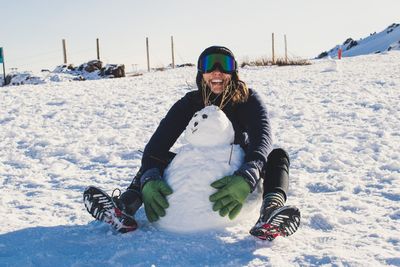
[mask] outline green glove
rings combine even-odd
[[[216,181],[211,184],[212,187],[219,190],[208,198],[211,202],[215,202],[213,206],[214,212],[219,210],[219,214],[223,217],[229,214],[229,218],[232,220],[238,215],[242,207],[245,200],[250,192],[250,186],[243,177],[233,175],[224,177]]]
[[[172,194],[172,190],[166,182],[161,180],[151,180],[146,183],[143,187],[142,192],[143,201],[147,218],[151,222],[157,221],[161,217],[166,215],[165,209],[169,207],[168,200],[167,202],[166,196]]]

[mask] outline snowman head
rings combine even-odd
[[[232,124],[221,109],[219,107],[211,105],[212,106],[208,106],[194,114],[185,131],[185,137],[188,142],[194,146],[201,146],[205,147],[209,146],[226,145],[230,145],[234,140],[234,132]]]

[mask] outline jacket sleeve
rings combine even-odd
[[[140,179],[141,188],[148,180],[161,179],[164,170],[169,163],[170,155],[170,149],[185,129],[191,118],[194,113],[194,106],[193,101],[194,97],[193,93],[188,93],[174,104],[162,120],[154,133],[145,147],[142,159],[142,169],[143,173]]]
[[[252,90],[250,90],[250,95],[247,102],[240,104],[238,111],[238,115],[242,125],[244,125],[244,129],[248,135],[248,143],[245,152],[245,161],[239,169],[234,174],[244,177],[251,187],[251,191],[254,191],[262,175],[262,171],[266,163],[268,154],[271,152],[272,146],[271,129],[267,110],[262,100],[258,94]]]

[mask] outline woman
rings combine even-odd
[[[204,50],[198,58],[198,71],[196,79],[198,90],[190,92],[174,104],[161,122],[145,148],[143,155],[141,168],[129,187],[120,197],[114,197],[114,201],[126,216],[119,220],[122,224],[121,232],[126,232],[137,228],[132,216],[143,202],[147,218],[150,222],[154,222],[167,213],[168,205],[166,196],[173,193],[171,189],[163,179],[163,172],[173,158],[175,154],[169,151],[188,124],[194,113],[211,104],[219,106],[232,123],[235,131],[235,144],[240,144],[245,152],[245,160],[243,164],[234,174],[220,179],[210,185],[218,190],[208,198],[213,204],[213,210],[224,216],[234,219],[238,215],[245,200],[261,180],[263,184],[263,201],[259,219],[249,233],[261,239],[273,240],[276,236],[287,236],[293,234],[298,228],[300,221],[300,212],[296,207],[284,206],[287,197],[289,168],[289,156],[283,149],[272,149],[271,130],[266,107],[256,92],[248,88],[244,82],[239,79],[237,63],[232,52],[224,46],[213,46]]]

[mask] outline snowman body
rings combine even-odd
[[[227,217],[222,217],[216,212],[212,210],[212,204],[209,200],[209,196],[217,191],[209,185],[224,176],[231,175],[241,166],[244,160],[244,152],[239,145],[233,145],[234,137],[234,131],[231,123],[224,113],[217,106],[208,106],[195,114],[189,123],[185,131],[185,138],[190,144],[184,145],[164,172],[164,178],[174,192],[168,196],[169,207],[166,211],[166,216],[162,217],[157,225],[164,229],[177,232],[195,232],[205,230],[224,228],[248,217],[249,213],[259,209],[259,205],[255,205],[260,195],[258,191],[248,198],[238,217],[233,221]]]

